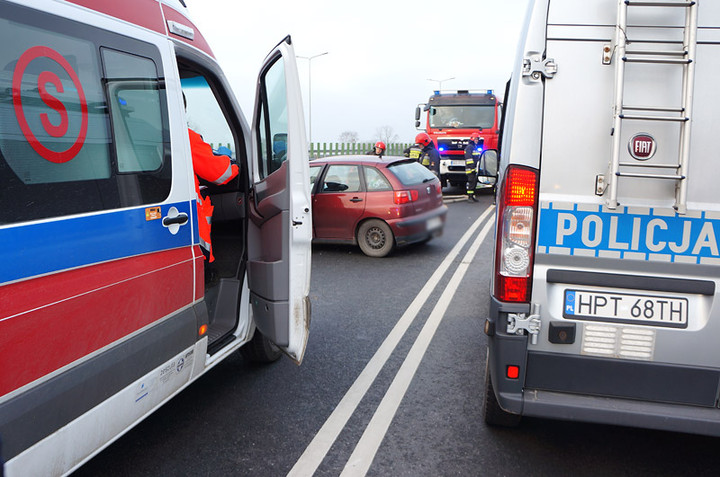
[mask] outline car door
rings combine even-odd
[[[310,281],[312,222],[310,192],[307,186],[310,180],[302,100],[294,52],[290,37],[286,37],[267,57],[259,74],[252,128],[252,146],[250,220],[248,235],[248,274],[253,316],[257,328],[299,364],[302,360],[307,340],[310,321],[309,287]]]
[[[355,233],[355,225],[364,213],[366,194],[363,189],[360,177],[360,166],[356,164],[330,164],[313,198],[314,222],[316,238],[323,239],[352,240]]]

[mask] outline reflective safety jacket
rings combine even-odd
[[[406,154],[405,155],[410,158],[415,160],[419,160],[422,153],[422,148],[418,145],[413,145],[405,150]]]
[[[421,151],[420,163],[434,173],[439,176],[440,170],[440,156],[438,151],[432,143],[424,147]]]
[[[477,144],[472,141],[470,141],[466,147],[464,152],[465,162],[465,171],[468,175],[473,173],[476,171],[481,152],[479,149],[479,144]]]
[[[211,183],[218,185],[226,184],[239,174],[237,165],[233,164],[228,156],[214,154],[210,145],[205,142],[200,135],[192,130],[188,129],[190,140],[196,190],[198,215],[198,228],[201,246],[209,252],[209,262],[214,261],[211,244],[211,223],[213,208],[209,197],[203,198],[200,192],[199,177]]]

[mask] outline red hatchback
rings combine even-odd
[[[313,240],[317,243],[342,243],[357,244],[367,256],[384,257],[396,246],[425,241],[442,234],[448,207],[443,204],[440,180],[416,161],[402,157],[380,157],[369,156],[342,156],[312,160],[310,164],[313,204]]]

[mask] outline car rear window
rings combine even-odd
[[[413,161],[407,161],[405,162],[400,162],[389,165],[387,168],[390,172],[394,174],[403,185],[408,186],[417,185],[431,180],[435,178],[435,175],[426,168],[417,162]]]

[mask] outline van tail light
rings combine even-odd
[[[403,204],[412,202],[417,200],[419,196],[418,190],[399,190],[394,192],[394,203],[399,204]]]
[[[495,267],[495,282],[494,295],[498,300],[508,302],[530,302],[534,258],[535,234],[537,215],[538,183],[539,175],[537,170],[520,166],[509,166],[499,192],[498,210]]]

